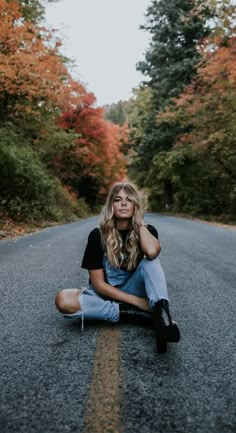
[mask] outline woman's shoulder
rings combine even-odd
[[[157,237],[158,237],[158,232],[156,228],[157,227],[152,226],[154,225],[148,224],[147,223],[147,227],[151,234],[152,234]]]
[[[151,225],[153,224],[148,224],[147,222],[146,226],[151,229],[154,228],[155,230],[155,226]]]
[[[99,227],[95,227],[95,228],[91,230],[88,236],[88,242],[91,243],[98,243],[100,245],[102,243],[102,239],[101,234]]]
[[[89,234],[89,238],[92,239],[101,239],[100,229],[97,227],[96,227],[92,229]]]

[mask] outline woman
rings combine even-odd
[[[89,271],[89,289],[64,289],[57,294],[55,302],[58,309],[66,318],[73,319],[81,318],[83,327],[83,319],[107,320],[113,322],[117,322],[121,314],[129,308],[147,312],[152,315],[153,320],[158,352],[162,353],[166,352],[168,342],[179,342],[180,335],[177,324],[173,322],[170,315],[167,289],[165,276],[158,257],[161,249],[157,231],[153,226],[144,223],[141,202],[138,192],[133,184],[118,182],[111,187],[101,215],[100,227],[94,229],[90,232],[81,267]]]

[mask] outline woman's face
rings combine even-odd
[[[114,198],[113,203],[114,215],[116,218],[123,219],[129,219],[133,217],[135,207],[133,202],[131,201],[126,193],[123,189],[121,189]]]

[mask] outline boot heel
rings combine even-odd
[[[166,353],[167,351],[167,345],[166,341],[159,341],[155,342],[157,343],[157,352],[161,354]]]
[[[180,332],[178,327],[176,323],[172,320],[169,309],[168,300],[160,300],[155,306],[153,312],[153,318],[154,330],[156,339],[157,349],[158,353],[165,353],[167,350],[167,342],[178,342],[180,339]],[[165,314],[169,320],[167,322],[165,319]]]
[[[164,335],[164,339],[162,335],[162,330],[165,329],[165,323],[162,317],[157,317],[158,315],[154,318],[157,320],[154,320],[154,330],[156,342],[157,352],[161,354],[163,354],[167,352],[167,342]]]

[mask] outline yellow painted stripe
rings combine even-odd
[[[119,433],[121,427],[120,398],[120,364],[119,359],[121,335],[121,330],[117,327],[109,325],[109,328],[103,328],[99,330],[97,338],[95,357],[91,385],[90,384],[89,396],[86,413],[84,419],[84,424],[83,433]]]

